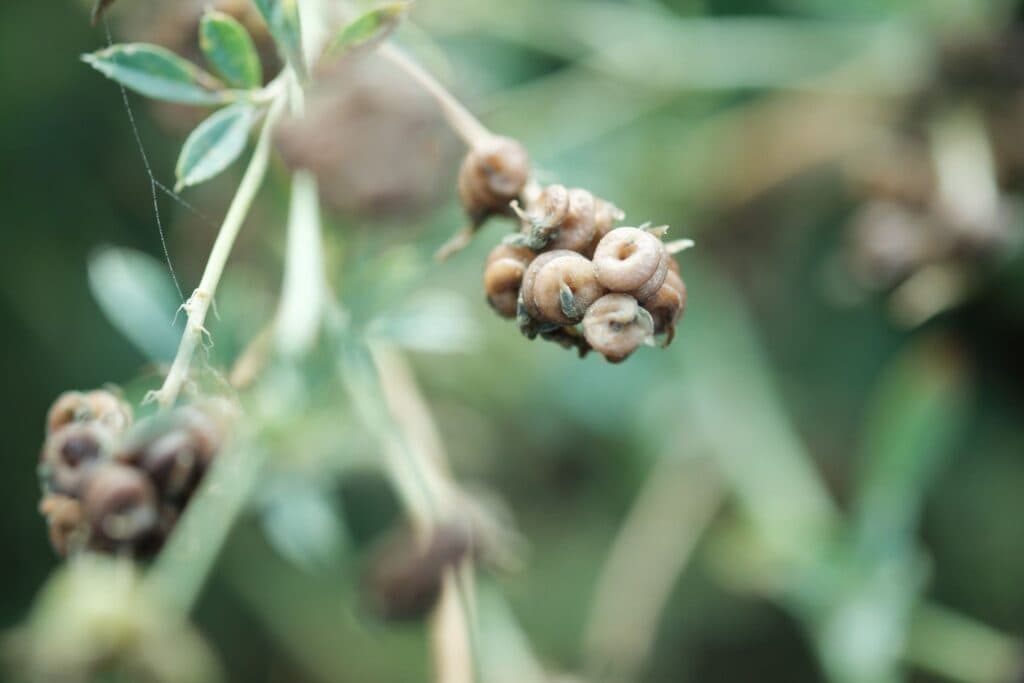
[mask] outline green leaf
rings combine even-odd
[[[330,51],[336,53],[353,49],[374,40],[378,40],[386,36],[397,25],[398,21],[409,9],[411,3],[405,2],[394,2],[373,9],[365,13],[348,24],[340,31],[331,44]]]
[[[307,75],[304,53],[302,47],[301,23],[298,8],[297,0],[253,0],[266,23],[281,53],[299,76],[305,79]]]
[[[263,78],[261,65],[254,42],[245,27],[233,17],[225,13],[210,9],[203,16],[200,27],[200,45],[207,59],[217,73],[231,86],[242,89],[258,88],[262,83]]]
[[[239,103],[220,110],[205,120],[193,131],[184,144],[176,166],[176,191],[204,182],[219,174],[238,158],[245,147],[249,132],[256,118],[256,110],[253,105],[246,103]]]
[[[220,87],[219,82],[206,72],[168,50],[154,45],[135,43],[116,45],[81,57],[84,61],[108,77],[141,94],[156,99],[199,105],[216,104],[225,100],[224,93],[215,91]]]
[[[267,540],[280,555],[307,571],[314,571],[328,567],[340,556],[343,546],[344,533],[338,519],[338,514],[327,492],[314,483],[296,479],[286,479],[273,482],[265,492],[261,516]]]
[[[167,362],[174,356],[183,326],[183,319],[175,325],[176,311],[180,302],[166,266],[148,254],[131,249],[106,247],[93,254],[88,263],[89,286],[100,308],[115,328],[120,332],[147,358],[156,362]]]

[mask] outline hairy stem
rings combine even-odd
[[[476,147],[494,135],[464,106],[432,75],[400,49],[389,43],[385,43],[379,49],[379,53],[404,71],[434,97],[440,106],[445,117],[454,131],[471,147]]]
[[[174,361],[161,388],[148,396],[146,400],[156,400],[162,408],[167,408],[174,404],[188,376],[194,354],[206,333],[205,321],[234,243],[266,174],[271,154],[271,133],[283,109],[285,98],[279,97],[271,106],[252,157],[216,238],[200,283],[183,307],[188,317],[186,328]]]

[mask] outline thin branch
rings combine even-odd
[[[689,562],[694,547],[721,504],[724,492],[720,478],[706,461],[689,461],[666,456],[655,465],[613,544],[599,579],[584,642],[587,659],[594,672],[610,673],[627,681],[639,672],[653,645],[659,621],[673,587]]]
[[[287,99],[280,96],[271,106],[252,157],[215,241],[200,283],[183,307],[188,316],[185,332],[170,370],[161,388],[147,396],[147,401],[156,400],[163,409],[174,404],[188,376],[194,354],[206,332],[205,321],[228,259],[239,231],[247,216],[268,168],[271,150],[271,134]]]
[[[1016,640],[993,628],[940,606],[926,604],[917,608],[913,616],[904,659],[924,670],[961,683],[999,683],[1017,679],[1024,667],[1020,644]]]
[[[446,119],[457,134],[471,147],[477,147],[494,135],[432,75],[400,49],[389,43],[385,43],[379,47],[379,53],[404,71],[415,80],[436,99]]]

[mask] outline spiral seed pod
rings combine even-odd
[[[583,321],[583,330],[586,340],[592,348],[600,353],[609,361],[615,363],[623,361],[652,336],[654,331],[654,323],[649,313],[639,306],[635,298],[624,294],[607,294],[599,299],[588,309]]]
[[[664,283],[657,293],[643,304],[643,308],[650,313],[654,323],[654,334],[667,334],[666,347],[674,337],[674,328],[684,313],[686,302],[686,288],[681,278],[676,271],[670,269]]]
[[[91,422],[68,423],[48,437],[44,445],[40,460],[40,477],[45,488],[52,492],[74,495],[78,493],[89,470],[111,451],[115,437],[111,430],[99,423]]]
[[[102,423],[117,433],[121,433],[131,425],[133,417],[131,407],[112,392],[105,390],[95,390],[88,392],[69,391],[59,396],[50,409],[47,416],[47,433],[51,434],[69,423],[93,421]]]
[[[71,497],[59,494],[51,494],[44,497],[40,503],[39,511],[46,518],[51,545],[58,554],[65,557],[75,550],[82,547],[88,535],[81,506],[77,500]]]
[[[159,519],[156,492],[147,477],[137,469],[116,462],[107,462],[96,468],[91,474],[84,488],[82,498],[83,509],[91,530],[90,547],[103,551],[134,550],[135,546],[145,541],[157,530]]]
[[[488,257],[484,273],[484,289],[489,303],[502,317],[515,318],[517,310],[517,302],[525,270],[535,256],[534,252],[524,247],[516,247],[502,244],[496,247]]]
[[[600,241],[610,232],[615,228],[615,223],[624,219],[625,215],[620,209],[610,202],[597,197],[595,200],[595,227],[593,239],[590,244],[582,253],[588,257],[592,257]]]
[[[417,539],[408,533],[399,534],[378,549],[371,563],[365,583],[373,612],[381,618],[391,621],[413,621],[425,618],[438,602],[445,570],[458,563],[472,551],[472,540],[468,530],[461,525],[449,524],[437,528],[425,546],[419,544]]]
[[[507,137],[492,137],[470,150],[462,163],[458,178],[458,192],[464,208],[475,224],[480,224],[490,215],[508,212],[510,202],[520,195],[528,179],[530,168],[528,154],[519,142]]]
[[[620,227],[609,232],[597,246],[593,259],[598,278],[603,286],[611,292],[629,294],[641,302],[646,301],[660,289],[665,280],[671,258],[660,239],[652,233],[633,227]]]
[[[599,282],[593,264],[583,256],[569,250],[560,250],[543,253],[531,262],[523,277],[521,296],[526,313],[537,322],[570,325],[580,321],[591,304],[604,293],[604,289]]]

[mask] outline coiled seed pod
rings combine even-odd
[[[579,252],[585,251],[594,238],[596,219],[595,213],[596,201],[591,193],[583,189],[575,188],[568,191],[568,209],[561,221],[556,224],[556,232],[546,248],[552,250],[564,249]]]
[[[142,543],[156,531],[159,519],[156,492],[147,477],[137,469],[116,462],[107,462],[96,468],[91,474],[83,490],[82,506],[91,531],[90,545],[93,549],[106,551],[127,550],[133,551],[136,544]]]
[[[593,264],[583,256],[568,250],[544,252],[531,262],[523,277],[521,296],[526,313],[536,321],[564,325],[575,324],[582,319],[589,306],[604,293],[604,289],[599,282]]]
[[[629,294],[641,302],[646,301],[660,289],[665,280],[671,258],[660,239],[650,232],[635,227],[620,227],[609,232],[598,245],[594,254],[594,265],[601,284],[611,292]]]
[[[371,609],[380,618],[392,621],[413,621],[425,618],[438,602],[445,570],[458,563],[472,551],[472,539],[468,530],[460,525],[449,524],[438,527],[424,547],[409,532],[397,535],[376,551],[365,580]]]
[[[595,226],[594,235],[590,245],[583,253],[589,257],[592,257],[597,246],[606,235],[615,228],[615,223],[624,219],[625,215],[620,209],[610,202],[596,197],[595,204]]]
[[[528,154],[521,144],[511,138],[495,136],[488,139],[472,149],[463,160],[458,177],[458,192],[464,208],[474,223],[479,225],[491,215],[508,212],[510,202],[519,196],[526,184],[530,169]]]
[[[89,470],[111,451],[115,437],[110,429],[96,422],[78,422],[65,425],[49,436],[44,444],[40,460],[40,476],[45,488],[50,491],[70,495],[77,495]]]
[[[77,500],[71,497],[59,494],[51,494],[44,497],[40,503],[39,511],[46,518],[51,545],[58,554],[65,557],[78,548],[83,547],[88,535],[81,506]]]
[[[649,313],[639,306],[635,298],[624,294],[606,294],[591,305],[583,320],[583,330],[586,340],[592,348],[600,353],[609,361],[615,363],[623,361],[650,338],[654,330],[654,324]]]
[[[85,393],[76,391],[64,392],[52,405],[47,416],[47,433],[51,434],[66,425],[75,422],[95,421],[103,423],[117,433],[121,433],[131,425],[133,417],[130,406],[110,391],[102,390],[96,390]]]
[[[643,304],[643,308],[651,314],[654,324],[654,334],[669,334],[666,345],[670,344],[674,335],[674,328],[684,312],[686,304],[686,288],[681,278],[675,270],[670,269],[664,283],[657,293]]]
[[[517,310],[517,302],[525,270],[535,256],[534,252],[524,247],[516,247],[502,244],[493,249],[487,260],[484,273],[484,289],[489,303],[502,317],[515,318]]]

